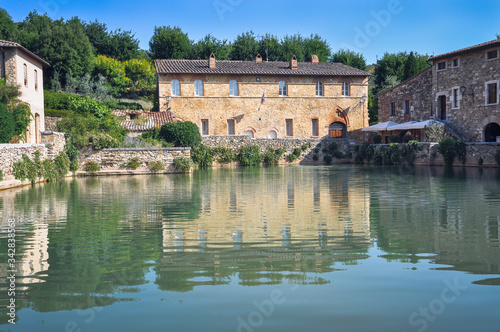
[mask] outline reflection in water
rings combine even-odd
[[[17,223],[16,264],[18,285],[17,310],[28,315],[27,307],[38,313],[68,311],[76,309],[113,308],[119,304],[141,302],[145,289],[155,286],[154,294],[196,294],[207,286],[223,293],[230,286],[233,301],[252,303],[253,297],[238,287],[251,286],[256,290],[292,284],[316,288],[306,288],[317,296],[310,310],[289,316],[290,325],[303,314],[311,318],[318,313],[317,305],[326,306],[342,292],[337,285],[344,272],[351,276],[345,280],[366,278],[379,272],[381,263],[393,269],[400,264],[411,264],[412,269],[421,270],[430,261],[434,266],[429,273],[445,270],[480,274],[470,282],[481,287],[499,286],[500,265],[499,224],[500,184],[488,170],[481,171],[458,169],[452,171],[434,168],[317,167],[216,169],[185,175],[90,178],[77,178],[58,184],[49,184],[1,192],[0,275],[7,276],[7,219],[15,218]],[[347,302],[362,303],[370,289],[384,289],[383,278],[346,285],[350,298]],[[36,320],[22,319],[15,326],[23,330],[43,330]],[[217,303],[218,312],[237,310],[231,303]],[[400,290],[392,295],[399,301],[410,298],[410,294]],[[4,308],[10,299],[3,290],[0,294],[0,305]],[[6,323],[7,316],[0,309],[0,323]],[[213,330],[235,330],[230,325]],[[403,330],[408,321],[406,316],[401,318]],[[359,268],[365,268],[366,272],[351,274]],[[53,330],[62,326],[52,323]]]

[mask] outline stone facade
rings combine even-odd
[[[141,166],[132,172],[134,173],[139,173],[141,172],[150,173],[148,166],[150,162],[162,162],[165,166],[165,172],[170,173],[175,172],[173,165],[174,159],[178,157],[185,157],[190,158],[190,148],[114,148],[112,149],[105,149],[93,151],[80,159],[80,171],[84,171],[85,164],[90,161],[97,162],[101,168],[101,171],[127,171],[122,166],[134,158],[138,158]],[[108,174],[110,173],[102,172]]]
[[[162,72],[156,62],[160,111],[171,110],[179,121],[191,121],[197,124],[204,135],[246,134],[254,138],[328,138],[332,133],[332,128],[336,127],[340,137],[352,139],[361,139],[360,129],[368,125],[367,101],[363,97],[368,95],[368,73],[358,71],[351,75],[333,74],[329,75],[325,74],[315,75],[310,70],[300,75],[300,69],[312,63],[298,63],[296,69],[282,67],[280,72],[275,74],[256,74],[240,73],[236,67],[232,72],[211,73],[204,70],[202,74],[192,73],[176,73],[174,69]],[[237,66],[242,65],[255,64],[259,69],[276,64],[263,62],[255,61],[237,62]],[[201,81],[203,85],[203,96],[195,96],[195,80]],[[172,94],[172,80],[179,81],[179,95]],[[287,96],[280,96],[280,82],[287,82]],[[236,81],[237,91],[236,95],[230,96],[230,81]],[[317,96],[317,85],[319,81],[322,88],[322,95]],[[343,85],[349,87],[348,96],[343,96]],[[216,68],[220,67],[226,61],[216,61]],[[319,66],[328,64],[314,64]]]
[[[492,41],[444,54],[431,57],[432,67],[386,92],[379,95],[379,121],[383,122],[391,120],[396,122],[419,121],[434,117],[439,119],[466,141],[473,142],[494,142],[500,138],[500,39]],[[410,101],[409,114],[404,114],[404,100]],[[396,105],[396,115],[390,116],[390,108],[393,101]]]

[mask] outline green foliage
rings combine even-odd
[[[93,133],[88,136],[89,140],[88,139],[89,143],[90,144],[94,147],[93,148],[98,150],[108,148],[117,148],[120,146],[121,142],[117,139],[104,132],[97,133]]]
[[[77,148],[72,136],[69,136],[66,141],[65,147],[64,151],[68,157],[70,162],[69,171],[74,172],[78,170],[79,166],[79,162],[78,157],[79,159],[80,152]]]
[[[240,148],[238,155],[238,159],[242,166],[257,166],[261,164],[263,158],[260,152],[260,148],[255,145],[251,145],[253,146],[248,146]]]
[[[69,109],[75,112],[86,115],[92,115],[100,119],[104,118],[110,112],[106,105],[100,102],[88,97],[70,97],[69,102]]]
[[[27,130],[31,119],[31,111],[27,103],[20,102],[17,98],[20,94],[20,90],[18,86],[5,83],[5,79],[0,79],[0,143],[8,143],[14,136],[23,137]]]
[[[13,164],[13,172],[14,178],[22,181],[29,180],[33,186],[38,179],[43,177],[44,171],[43,165],[41,159],[40,160],[41,155],[40,151],[36,151],[33,160],[32,160],[25,154],[22,155],[22,159]]]
[[[439,141],[438,151],[442,156],[446,166],[451,166],[453,163],[456,155],[455,142],[457,142],[453,139],[448,137]]]
[[[500,166],[500,149],[499,149],[495,152],[494,157],[494,158],[498,165]]]
[[[301,146],[301,150],[304,151],[308,149],[309,147],[310,149],[310,143],[308,143],[310,142],[306,143]]]
[[[125,67],[124,63],[117,60],[113,58],[108,57],[104,55],[99,55],[92,60],[94,65],[93,76],[102,75],[106,79],[107,85],[110,90],[114,96],[118,97],[126,93],[128,85],[130,87],[130,79],[126,76]]]
[[[2,103],[6,104],[14,100],[20,96],[21,95],[21,91],[19,87],[19,86],[11,84],[6,83],[5,78],[1,78],[0,81],[0,103]]]
[[[85,164],[84,168],[86,172],[91,173],[95,173],[101,170],[100,166],[97,162],[93,161],[89,161]]]
[[[338,151],[334,151],[333,156],[334,157],[338,159],[342,159],[344,158],[344,154],[340,151],[336,150]]]
[[[140,110],[143,108],[141,104],[133,102],[124,102],[116,100],[111,99],[102,101],[102,105],[103,103],[108,109],[113,110]]]
[[[355,162],[357,164],[363,164],[364,160],[371,161],[374,155],[375,151],[375,146],[367,142],[364,142],[363,144],[355,146],[355,153],[356,151]]]
[[[181,156],[174,159],[173,164],[175,169],[180,172],[188,172],[191,170],[192,164],[191,160],[189,158]]]
[[[370,89],[368,96],[368,113],[370,126],[372,124],[378,123],[378,111],[379,107],[378,104],[378,100],[377,98],[373,96],[372,90]]]
[[[366,71],[367,67],[366,64],[366,60],[361,53],[357,53],[353,51],[344,49],[340,49],[340,50],[334,53],[331,58],[331,62],[339,62],[352,67],[360,69]]]
[[[407,134],[405,134],[402,138],[402,143],[408,143],[411,139],[412,138],[411,135]]]
[[[438,142],[445,138],[445,129],[443,125],[433,122],[426,129],[425,136],[426,134],[426,141],[431,142]]]
[[[43,178],[48,182],[55,182],[58,177],[58,172],[54,163],[50,160],[49,159],[45,159],[42,163],[42,167],[43,171],[42,170]]]
[[[8,109],[6,104],[0,103],[0,128],[2,129],[0,132],[0,143],[8,143],[14,135],[15,129],[15,123],[13,113]]]
[[[275,150],[270,147],[268,147],[267,151],[263,154],[262,158],[264,164],[271,165],[278,164],[281,158],[285,152],[285,149],[281,148],[279,148]]]
[[[401,138],[397,135],[394,134],[389,137],[389,141],[392,143],[399,143],[401,142]]]
[[[3,171],[4,170],[0,169],[0,181],[4,180],[3,179],[3,175],[4,177],[3,172]]]
[[[318,153],[317,155],[316,153],[312,155],[314,156],[311,158],[315,161],[318,161],[319,159]]]
[[[141,165],[141,161],[140,163],[139,158],[135,157],[131,159],[126,163],[119,166],[122,168],[125,168],[134,170],[140,167]]]
[[[324,155],[323,159],[326,164],[331,164],[332,160],[333,160],[332,156],[327,154],[328,155]]]
[[[237,160],[237,157],[233,150],[225,147],[216,147],[211,150],[212,157],[220,164],[225,164],[230,163]]]
[[[191,158],[196,165],[201,168],[206,168],[211,167],[213,162],[211,152],[209,148],[202,144],[199,144],[199,145],[191,149]]]
[[[14,40],[17,34],[17,28],[11,17],[5,9],[1,8],[0,9],[0,40]]]
[[[331,49],[329,44],[317,34],[311,34],[310,36],[303,39],[304,61],[311,61],[312,55],[317,55],[320,62],[327,62],[331,55]]]
[[[373,136],[373,140],[372,138],[374,144],[380,144],[382,140],[382,136],[378,134],[377,134]]]
[[[294,148],[292,153],[294,153],[292,154],[298,157],[300,157],[301,153],[302,153],[302,149],[300,148]]]
[[[69,172],[71,169],[71,161],[66,151],[61,151],[54,159],[53,163],[55,167],[57,174],[56,180],[61,179],[65,177]]]
[[[151,56],[154,59],[189,59],[191,56],[191,48],[192,42],[186,33],[183,33],[179,27],[162,26],[160,27],[155,27],[153,35],[149,43]]]
[[[164,170],[165,169],[164,164],[160,161],[152,161],[148,163],[148,165],[149,169],[153,172],[159,172]]]
[[[457,142],[456,140],[455,147],[456,155],[457,159],[461,161],[464,165],[466,161],[466,143],[462,140],[458,140]]]
[[[178,122],[167,123],[163,125],[160,130],[160,134],[165,141],[173,143],[176,147],[195,147],[201,144],[201,135],[198,126],[192,122],[188,121],[183,122],[177,121]]]
[[[125,62],[124,65],[125,73],[129,83],[128,90],[135,96],[139,95],[144,96],[148,96],[152,94],[155,89],[156,85],[156,81],[155,76],[156,72],[151,63],[146,60],[132,59]]]
[[[193,46],[193,50],[192,59],[208,59],[213,52],[217,60],[229,60],[229,56],[232,50],[232,44],[226,40],[220,40],[216,38],[211,34],[207,34],[204,38],[200,40],[195,44]]]
[[[259,44],[257,40],[253,31],[247,31],[249,32],[242,33],[238,35],[232,44],[232,50],[229,57],[233,60],[244,60],[249,61],[254,60],[259,51]]]
[[[70,110],[71,101],[72,99],[79,98],[79,96],[75,94],[70,94],[61,92],[57,92],[45,89],[44,92],[44,105],[45,109],[60,110]]]
[[[298,158],[297,154],[291,153],[286,156],[286,161],[290,163],[291,163],[297,160]]]
[[[416,158],[416,152],[422,148],[422,146],[418,145],[418,142],[414,140],[409,140],[408,143],[403,146],[401,150],[402,156],[402,157],[408,164],[413,165],[414,162]]]

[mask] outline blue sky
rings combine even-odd
[[[140,41],[140,47],[147,50],[155,26],[179,26],[192,40],[197,41],[209,33],[220,39],[234,40],[238,34],[251,30],[258,36],[268,32],[280,37],[289,34],[299,33],[304,36],[316,33],[328,41],[333,51],[343,48],[348,48],[363,54],[369,63],[375,62],[377,56],[382,57],[385,52],[414,51],[424,54],[440,54],[494,39],[496,34],[500,32],[500,0],[358,0],[299,0],[251,0],[133,0],[0,0],[0,7],[5,8],[16,22],[24,19],[30,11],[45,12],[53,19],[63,18],[68,19],[74,16],[86,21],[97,19],[112,29],[131,30]]]

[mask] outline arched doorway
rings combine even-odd
[[[447,117],[446,110],[446,96],[444,95],[442,95],[438,97],[438,115],[437,113],[438,118],[442,120],[446,120],[446,115]]]
[[[329,125],[329,137],[332,138],[346,138],[347,130],[347,128],[345,124],[341,122],[334,122]]]
[[[496,123],[492,122],[485,126],[484,133],[485,142],[496,142],[496,138],[499,137],[500,137],[500,125]]]

